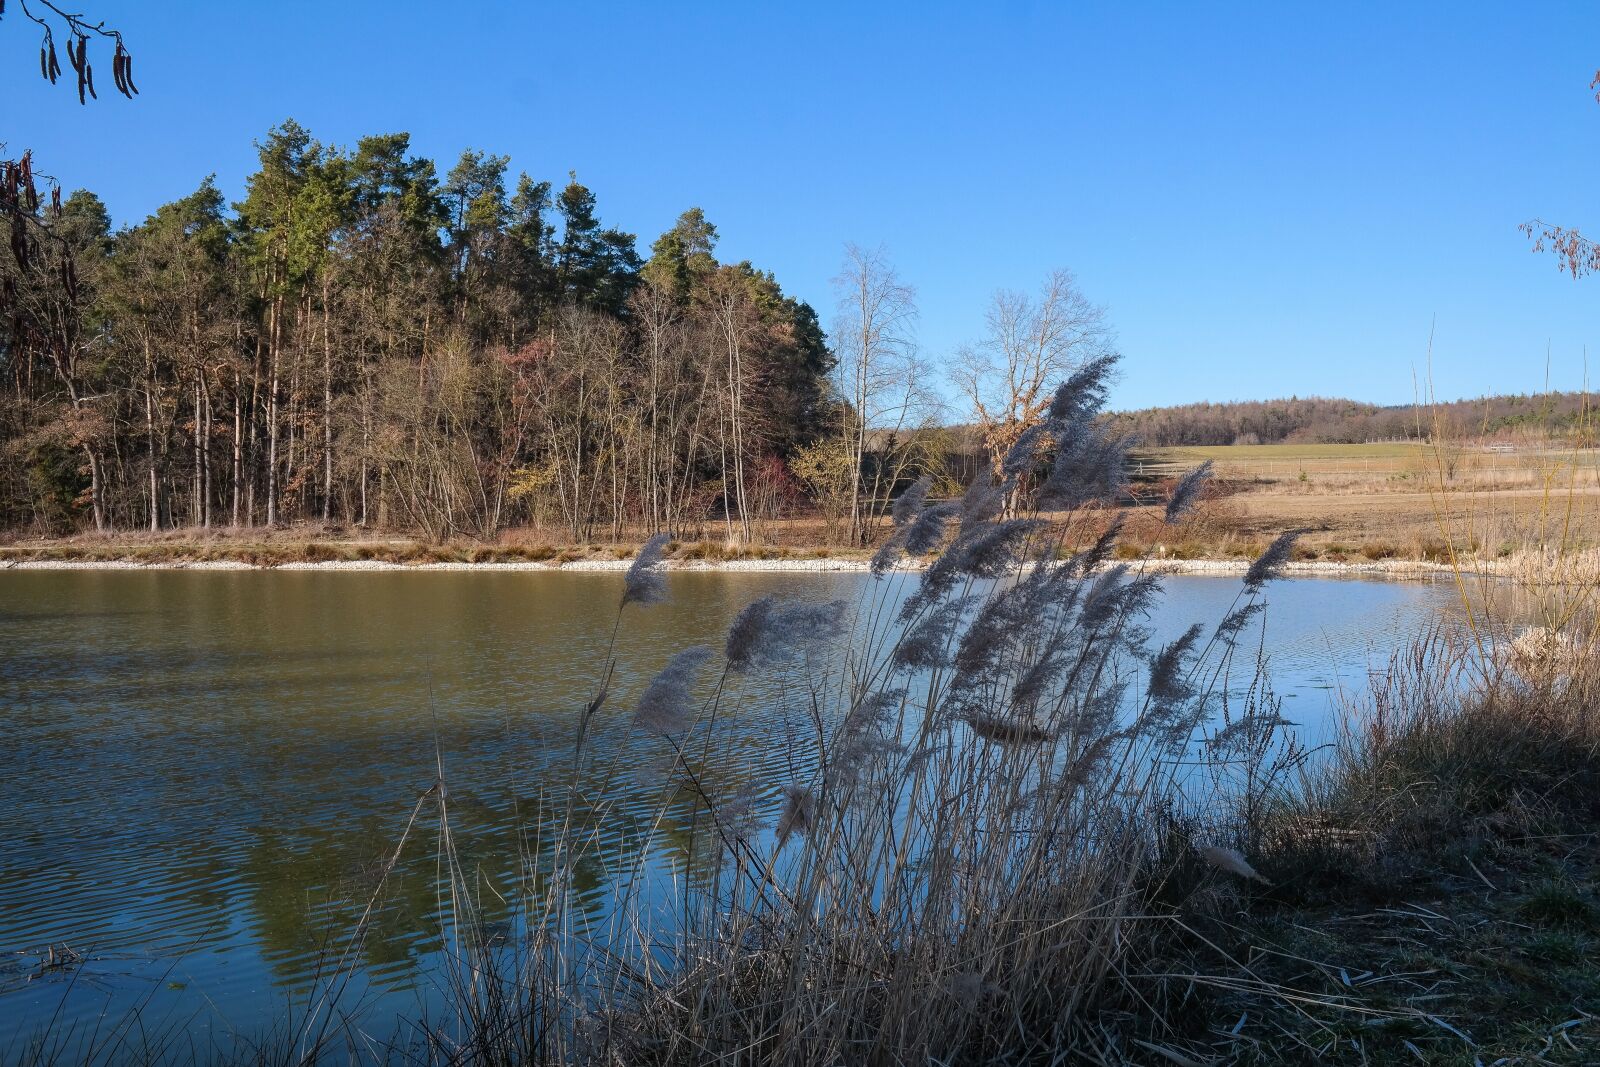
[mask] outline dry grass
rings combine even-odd
[[[1435,641],[1394,666],[1385,680],[1363,699],[1330,761],[1265,816],[1238,830],[1271,886],[1234,885],[1218,898],[1195,892],[1185,902],[1199,958],[1224,971],[1231,959],[1274,994],[1223,980],[1206,997],[1212,1027],[1242,1015],[1248,1020],[1229,1052],[1241,1062],[1592,1062],[1600,1052],[1600,971],[1593,964],[1597,941],[1600,796],[1600,659],[1590,645],[1558,676],[1540,671],[1531,681],[1496,666],[1487,677],[1473,654]],[[1442,684],[1454,669],[1459,689]]]
[[[617,561],[631,559],[645,537],[630,542],[569,544],[505,539],[493,544],[471,541],[432,543],[396,537],[354,537],[299,528],[274,531],[171,531],[161,534],[82,535],[63,539],[24,539],[0,546],[0,560],[166,563],[240,562],[265,567],[299,563],[373,561],[396,564],[454,563],[495,564],[531,562]],[[741,545],[712,540],[672,544],[670,558],[687,561],[810,559],[838,556],[864,558],[864,553],[824,547],[801,548],[764,544]]]

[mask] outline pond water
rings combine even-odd
[[[137,1008],[146,1018],[212,1034],[260,1029],[327,969],[401,839],[418,798],[444,770],[462,863],[494,893],[516,874],[520,836],[549,792],[566,788],[576,724],[599,679],[616,616],[620,575],[546,572],[405,572],[0,571],[0,1057],[47,1024],[86,1027]],[[1400,645],[1458,609],[1450,585],[1319,579],[1273,584],[1262,642],[1285,714],[1314,739],[1325,735],[1341,691],[1359,691]],[[669,603],[627,611],[618,630],[614,697],[595,718],[593,740],[615,752],[617,772],[599,833],[619,839],[660,797],[661,748],[626,740],[630,700],[672,653],[699,642],[719,647],[730,618],[762,594],[852,600],[871,579],[861,574],[675,573]],[[419,829],[390,874],[351,996],[377,1017],[413,1014],[437,995],[441,901],[435,840]],[[754,679],[738,714],[726,777],[778,787],[802,773],[784,739],[795,697],[779,673]],[[1159,637],[1223,617],[1240,588],[1237,578],[1173,577],[1151,624]],[[578,873],[584,904],[602,914],[616,886],[599,864]],[[688,854],[696,829],[685,823],[664,833]]]

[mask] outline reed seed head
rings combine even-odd
[[[634,710],[634,723],[647,732],[658,735],[680,733],[688,728],[694,717],[692,687],[699,669],[712,652],[706,646],[695,646],[677,653],[646,687]]]
[[[1209,459],[1186,474],[1175,487],[1169,499],[1164,516],[1164,521],[1169,525],[1193,509],[1213,475],[1214,463]]]
[[[625,606],[630,603],[649,604],[665,601],[667,593],[663,555],[666,546],[670,541],[670,536],[663,533],[652,536],[641,548],[625,575],[625,587],[621,603]]]

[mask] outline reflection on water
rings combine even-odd
[[[575,725],[601,674],[622,580],[616,575],[525,572],[79,572],[0,572],[0,908],[0,1050],[60,1010],[71,1020],[142,1001],[201,1026],[250,1028],[311,982],[338,952],[395,850],[418,798],[444,768],[456,847],[482,890],[489,922],[505,920],[531,840],[570,780]],[[669,790],[662,746],[625,729],[632,696],[672,653],[697,642],[719,646],[728,620],[762,593],[852,600],[871,579],[851,574],[673,574],[671,601],[623,616],[612,696],[593,724],[596,748],[614,754],[615,779],[592,802],[600,847],[577,871],[581,901],[598,918],[614,897],[629,842]],[[1263,640],[1286,715],[1317,737],[1340,689],[1360,689],[1397,646],[1455,607],[1454,590],[1439,585],[1303,579],[1273,585]],[[415,830],[390,874],[361,960],[368,1001],[407,1011],[430,993],[443,911],[433,825]],[[714,785],[731,790],[751,785],[767,795],[802,773],[783,737],[799,727],[798,694],[780,673],[748,681]],[[1234,578],[1173,578],[1152,626],[1161,640],[1195,621],[1219,621],[1239,590]],[[687,803],[656,832],[665,857],[681,869],[713,851]],[[91,959],[76,980],[41,965],[39,953],[63,942]]]

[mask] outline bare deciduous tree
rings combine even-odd
[[[887,465],[881,461],[874,464],[870,474],[865,470],[869,433],[879,432],[885,441],[897,441],[916,414],[927,407],[929,397],[920,386],[913,330],[916,318],[915,291],[900,281],[883,248],[868,249],[848,243],[841,272],[833,279],[839,304],[834,336],[838,360],[834,373],[834,386],[839,396],[848,504],[848,537],[854,545],[867,541],[869,515],[876,509],[880,493],[893,487],[892,478],[886,486]]]
[[[1052,272],[1035,297],[1015,291],[1000,291],[994,294],[986,318],[986,332],[981,341],[960,350],[953,379],[967,401],[997,473],[1006,453],[1026,429],[1038,422],[1051,401],[1051,386],[1088,361],[1112,352],[1114,339],[1102,306],[1092,303],[1079,288],[1072,272],[1063,269]]]

